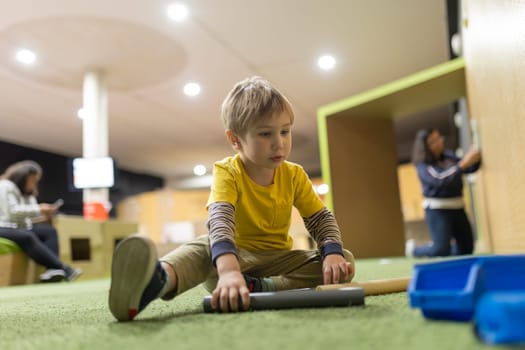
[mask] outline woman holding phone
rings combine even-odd
[[[60,204],[38,203],[36,199],[38,184],[42,176],[42,168],[35,161],[22,161],[9,166],[5,172],[0,178],[0,237],[14,241],[36,262],[48,268],[40,277],[41,282],[56,282],[64,280],[71,281],[75,279],[81,274],[81,270],[70,267],[59,260],[59,250],[57,232],[52,225],[45,224],[33,225],[33,220],[37,218],[48,220],[56,213]]]

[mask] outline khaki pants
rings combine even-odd
[[[311,288],[323,284],[322,263],[321,256],[317,250],[262,251],[256,252],[239,249],[238,254],[241,271],[253,277],[271,277],[277,290],[284,290],[300,288]],[[212,265],[210,248],[208,236],[205,235],[172,251],[160,259],[172,266],[177,276],[177,295],[204,282],[204,287],[210,292],[214,290],[218,280],[217,271]],[[345,259],[352,264],[355,270],[354,256],[347,250],[343,250]],[[349,282],[353,277],[354,273],[346,280],[339,283]]]

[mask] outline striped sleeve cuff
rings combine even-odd
[[[216,267],[216,260],[219,256],[230,253],[235,255],[236,257],[237,255],[237,251],[235,246],[233,242],[226,240],[222,240],[224,241],[219,241],[214,244],[211,248],[211,253],[213,266]]]
[[[333,254],[338,254],[344,257],[342,246],[338,243],[328,243],[321,247],[320,252],[323,259],[328,255]]]

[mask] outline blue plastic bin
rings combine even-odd
[[[525,291],[525,255],[498,255],[494,256],[483,256],[453,259],[449,260],[415,265],[413,277],[407,291],[409,296],[410,305],[415,308],[420,308],[425,317],[433,319],[441,319],[459,321],[468,321],[472,319],[477,303],[483,294],[494,291]]]

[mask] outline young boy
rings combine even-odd
[[[291,149],[294,114],[289,101],[267,81],[259,77],[252,77],[237,83],[224,101],[221,114],[226,131],[226,137],[237,153],[214,164],[214,178],[207,206],[209,234],[178,248],[157,261],[155,246],[148,238],[134,235],[122,241],[114,251],[109,302],[111,312],[119,322],[131,320],[153,300],[159,297],[168,300],[203,282],[206,289],[212,292],[212,307],[223,312],[246,310],[250,304],[249,292],[275,291],[316,286],[320,284],[349,282],[355,274],[353,254],[342,248],[339,228],[334,217],[315,193],[306,173],[299,165],[286,161]],[[307,229],[317,243],[318,250],[292,250],[292,239],[289,234],[292,206],[296,207],[303,218]]]

